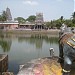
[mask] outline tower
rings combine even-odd
[[[44,22],[43,17],[43,13],[36,13],[36,18],[35,23],[38,25],[42,25]]]
[[[11,13],[9,8],[7,6],[6,11],[6,13],[7,21],[11,21],[12,19]]]
[[[36,13],[35,25],[34,29],[44,29],[44,22],[43,17],[43,13]]]

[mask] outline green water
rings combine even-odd
[[[8,54],[9,60],[9,68],[8,66],[9,70],[10,71],[11,71],[15,73],[16,74],[19,70],[19,65],[24,64],[29,61],[33,59],[39,58],[48,57],[50,56],[49,49],[49,48],[53,47],[51,48],[54,48],[55,52],[54,50],[54,53],[57,57],[59,53],[58,40],[58,35],[43,34],[33,34],[35,35],[27,34],[0,34],[0,54],[4,53],[7,54]]]

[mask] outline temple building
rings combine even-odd
[[[19,25],[20,24],[16,21],[9,21],[11,22],[7,21],[5,22],[0,22],[0,29],[9,30],[13,29],[17,29]]]
[[[30,29],[37,29],[35,30],[39,29],[37,30],[44,29],[44,22],[43,17],[43,13],[36,13],[36,18],[34,23],[33,23],[26,21],[27,22],[23,24],[19,24],[19,28]]]
[[[7,7],[6,9],[6,13],[7,21],[11,21],[12,19],[12,17],[10,9]]]
[[[43,13],[36,13],[36,17],[35,24],[35,29],[44,29],[44,24]]]
[[[9,8],[7,6],[5,13],[6,11],[6,16],[7,20],[3,22],[0,22],[0,29],[9,30],[10,29],[14,29],[18,28],[19,24],[18,21],[13,21],[12,18],[11,12]]]
[[[36,13],[36,17],[34,22],[33,23],[28,21],[26,21],[26,22],[22,24],[17,21],[13,21],[12,18],[11,12],[9,8],[7,6],[5,13],[6,11],[6,16],[7,20],[3,22],[0,22],[0,29],[8,30],[15,29],[21,29],[19,28],[24,29],[31,29],[36,30],[34,29],[39,30],[40,30],[45,28],[43,16],[43,13]]]
[[[36,18],[35,23],[38,25],[42,25],[44,21],[43,18],[43,13],[36,13]]]

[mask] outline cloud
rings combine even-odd
[[[23,4],[25,4],[29,5],[34,6],[38,5],[38,2],[30,0],[25,0],[27,1],[23,1]]]

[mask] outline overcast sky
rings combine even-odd
[[[61,17],[62,16],[64,16],[65,19],[69,19],[74,11],[74,6],[75,8],[74,4],[75,0],[0,0],[0,15],[3,10],[6,10],[7,7],[10,8],[11,12],[13,18],[20,17],[26,18],[31,15],[37,15],[35,14],[40,12],[43,13],[44,19],[46,21],[57,19]]]

